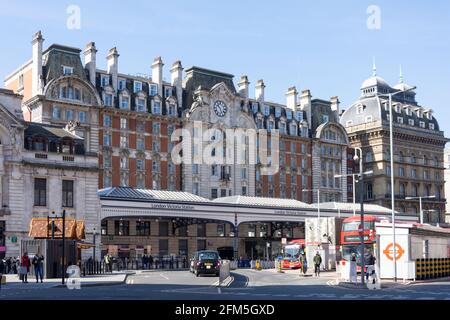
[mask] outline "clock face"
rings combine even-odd
[[[214,104],[214,110],[217,116],[221,117],[225,116],[226,112],[227,112],[227,108],[226,104],[222,101],[221,100],[217,100]]]

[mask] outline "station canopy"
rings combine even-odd
[[[237,196],[233,196],[218,198],[211,201],[215,203],[231,204],[235,204],[245,206],[253,206],[276,207],[288,208],[299,209],[312,208],[311,205],[292,199],[268,198],[260,197],[256,197],[236,195]]]

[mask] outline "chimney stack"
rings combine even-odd
[[[297,101],[297,97],[298,93],[295,86],[289,88],[286,94],[287,102],[287,108],[288,108],[294,112],[296,111]]]
[[[87,45],[84,52],[85,58],[84,63],[85,61],[85,68],[88,70],[89,74],[89,79],[92,85],[95,87],[96,83],[96,56],[97,50],[95,46],[95,42],[91,42],[87,44]]]
[[[119,55],[117,50],[115,46],[114,48],[110,49],[107,58],[107,71],[109,75],[110,73],[112,80],[112,86],[117,93],[118,79],[118,59]]]
[[[334,96],[330,98],[331,106],[331,110],[334,111],[337,117],[337,119],[339,119],[340,113],[339,106],[340,102],[338,98],[338,96]]]
[[[265,85],[263,80],[261,79],[262,80],[258,80],[255,89],[255,99],[258,101],[264,101],[264,91]]]
[[[249,96],[249,87],[250,81],[249,83],[248,79],[247,75],[242,75],[240,81],[238,84],[238,86],[239,94],[243,97],[247,99]]]
[[[43,48],[43,44],[44,40],[42,36],[41,31],[36,32],[34,35],[31,42],[32,46],[32,96],[39,95],[37,94],[42,94],[43,83],[42,56]]]
[[[182,74],[183,68],[181,62],[182,61],[177,60],[179,61],[174,62],[170,71],[171,71],[171,84],[175,87],[178,105],[179,108],[183,107],[182,106]]]
[[[312,111],[311,104],[311,100],[312,96],[311,95],[310,90],[304,90],[301,92],[300,101],[300,106],[303,111],[305,111],[308,124],[308,128],[311,129],[311,124],[312,126],[311,119]]]
[[[156,58],[155,58],[153,63],[152,64],[151,69],[152,67],[152,80],[153,82],[158,84],[158,93],[162,98],[163,96],[163,90],[162,86],[163,78],[163,65],[164,65],[160,56]]]

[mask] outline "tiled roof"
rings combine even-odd
[[[216,203],[233,204],[243,205],[260,206],[274,207],[297,208],[310,208],[310,205],[293,199],[284,199],[270,198],[258,197],[244,196],[236,195],[238,196],[233,196],[214,199],[212,202]]]
[[[136,200],[152,200],[173,201],[196,202],[211,202],[207,199],[187,192],[177,191],[168,191],[145,189],[136,189],[129,187],[113,187],[99,190],[98,193],[101,198]]]

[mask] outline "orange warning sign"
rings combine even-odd
[[[389,260],[393,260],[394,258],[393,253],[394,255],[393,244],[394,243],[389,243],[386,248],[383,252]],[[395,249],[396,256],[396,260],[399,260],[405,252],[403,248],[397,243],[396,244],[396,251]]]

